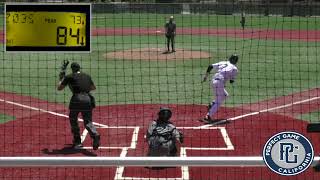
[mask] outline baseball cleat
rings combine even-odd
[[[215,121],[211,119],[210,116],[206,115],[204,118],[200,119],[200,122],[205,122],[203,123],[209,124]]]
[[[204,118],[200,119],[200,122],[202,122],[206,124],[216,125],[227,124],[231,122],[227,119],[211,119],[208,115]]]
[[[206,124],[214,126],[218,125],[222,125],[230,123],[231,122],[226,119],[224,119],[210,120],[203,119],[200,121]]]
[[[211,108],[215,103],[214,100],[213,102],[209,103],[207,107],[208,109],[209,112]]]
[[[80,136],[74,136],[73,143],[72,144],[72,148],[75,149],[81,149],[83,146],[81,142],[81,140]]]
[[[74,149],[82,149],[83,147],[84,146],[80,143],[81,144],[73,144],[72,147]]]

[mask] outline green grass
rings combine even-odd
[[[303,114],[298,118],[304,120],[305,120],[311,123],[319,123],[320,121],[320,111],[315,111],[317,112],[306,113],[308,114]]]
[[[207,51],[212,54],[213,60],[201,59],[178,61],[137,61],[104,59],[103,54],[110,51],[143,47],[163,47],[163,37],[159,36],[102,36],[93,38],[93,50],[90,54],[68,53],[43,53],[27,54],[23,53],[9,54],[0,53],[4,60],[0,62],[0,77],[0,90],[19,93],[55,102],[68,103],[70,95],[69,89],[58,93],[55,88],[58,73],[61,60],[66,58],[73,59],[81,63],[84,71],[91,74],[99,89],[95,93],[98,105],[115,104],[167,103],[194,104],[207,104],[211,99],[211,90],[208,83],[200,84],[200,74],[204,73],[209,63],[213,63],[235,52],[240,54],[240,61],[238,65],[240,73],[234,85],[226,84],[230,95],[226,103],[227,106],[259,101],[300,91],[320,86],[320,66],[318,54],[319,44],[310,42],[268,41],[255,39],[245,40],[234,38],[207,36],[177,36],[177,47],[181,48]]]
[[[0,124],[5,123],[12,120],[15,120],[15,117],[3,114],[0,114]]]
[[[128,13],[120,13],[116,14],[95,14],[93,18],[92,25],[95,27],[122,27],[126,28],[131,27],[147,27],[145,28],[163,27],[165,23],[170,15],[168,14],[150,14]],[[246,29],[254,28],[271,29],[293,29],[314,30],[320,30],[320,18],[316,17],[289,17],[273,16],[253,15],[246,17]],[[174,16],[178,27],[200,27],[223,28],[241,28],[240,21],[241,16],[237,15],[211,15],[205,14],[201,15],[197,14],[187,15],[175,14]]]
[[[312,42],[282,41],[258,39],[245,39],[200,35],[179,35],[176,40],[176,47],[181,48],[208,51],[214,57],[210,59],[199,59],[179,61],[138,61],[105,59],[103,55],[107,52],[133,48],[150,47],[164,47],[164,40],[162,36],[105,36],[93,37],[92,48],[92,53],[8,53],[0,52],[1,59],[0,64],[0,91],[9,91],[48,100],[52,102],[69,103],[70,91],[56,92],[57,76],[62,59],[70,59],[80,62],[84,71],[91,74],[99,89],[95,92],[98,105],[136,103],[159,103],[206,104],[212,99],[211,90],[208,83],[200,84],[200,78],[209,64],[225,58],[232,53],[237,52],[240,56],[239,69],[240,73],[234,85],[226,84],[230,95],[226,103],[227,106],[259,101],[300,91],[320,86],[319,42]],[[133,14],[119,13],[117,14],[94,14],[94,18],[92,23],[94,27],[162,27],[168,15],[160,14]],[[247,28],[292,29],[319,29],[320,18],[313,17],[247,16]],[[240,16],[206,15],[184,15],[176,14],[175,19],[179,27],[239,28]],[[0,25],[4,23],[0,18]]]
[[[156,28],[154,27],[162,28],[167,20],[171,14],[156,14],[128,13],[106,14],[94,14],[92,20],[92,26],[97,27],[122,28],[135,27]],[[289,17],[273,16],[253,15],[246,17],[246,28],[248,29],[252,28],[263,29],[290,29],[313,30],[320,30],[320,18],[316,17]],[[178,27],[200,27],[207,28],[205,27],[216,28],[240,28],[240,15],[219,15],[197,14],[187,15],[175,14],[174,16]],[[0,26],[3,26],[3,17],[4,16],[0,15]]]

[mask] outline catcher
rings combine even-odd
[[[94,150],[97,150],[100,145],[100,136],[92,122],[92,111],[95,105],[94,97],[89,92],[96,89],[96,88],[90,76],[80,71],[80,65],[74,61],[71,65],[72,73],[66,76],[66,69],[69,63],[68,61],[64,61],[59,76],[59,81],[58,85],[57,90],[61,91],[68,85],[73,94],[69,106],[70,112],[69,117],[71,128],[73,135],[73,148],[77,149],[82,147],[82,144],[80,136],[80,131],[78,123],[78,114],[81,113],[83,117],[85,126],[93,140],[93,144],[92,145]]]
[[[165,24],[165,34],[167,41],[167,52],[170,52],[170,41],[171,43],[172,52],[175,52],[175,41],[176,29],[176,25],[174,21],[172,20],[174,19],[172,15],[169,20],[170,21]]]
[[[161,108],[159,112],[158,113],[158,119],[153,121],[152,122],[149,126],[146,137],[148,142],[149,148],[148,156],[175,156],[177,155],[177,151],[176,142],[183,143],[183,134],[177,130],[175,126],[169,121],[172,115],[171,109],[167,108]]]

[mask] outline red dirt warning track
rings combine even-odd
[[[0,113],[16,116],[16,120],[0,125],[0,156],[121,156],[145,156],[147,148],[143,137],[149,122],[153,119],[161,104],[129,105],[114,105],[97,107],[94,112],[94,120],[102,137],[102,147],[98,151],[84,150],[76,152],[66,149],[71,140],[68,120],[65,116],[67,109],[62,105],[47,102],[37,99],[10,93],[0,92]],[[293,107],[305,108],[305,113],[317,108],[309,109],[302,105],[309,99],[316,98],[318,89],[311,90],[255,104],[255,110],[249,104],[236,108],[221,108],[216,118],[224,118],[239,117],[235,122],[208,129],[198,129],[202,124],[196,120],[206,112],[206,107],[202,105],[168,105],[175,112],[172,121],[185,133],[185,143],[180,147],[185,150],[186,156],[261,156],[262,149],[267,139],[275,133],[284,130],[292,130],[300,132],[308,136],[315,147],[316,155],[320,152],[318,135],[306,133],[306,122],[294,118],[278,112],[265,112],[243,118],[240,116],[253,112],[263,110],[272,102],[280,102],[275,105],[279,107],[290,102]],[[109,179],[124,179],[124,177],[159,178],[176,178],[189,176],[189,179],[203,180],[207,179],[213,180],[217,179],[221,180],[270,179],[306,179],[315,180],[320,178],[320,173],[314,173],[311,168],[303,174],[289,178],[276,175],[266,168],[201,168],[191,167],[182,173],[181,168],[174,168],[158,171],[152,171],[138,167],[127,167],[123,169],[114,167],[115,168],[0,168],[0,179]],[[89,147],[91,143],[90,137],[84,137],[84,145]],[[286,111],[288,106],[279,109]],[[200,148],[211,148],[209,151]],[[274,108],[273,105],[266,108]],[[320,109],[319,103],[317,109]]]

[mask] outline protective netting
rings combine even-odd
[[[315,2],[301,3],[275,4],[267,3],[236,2],[227,4],[222,3],[145,4],[115,3],[93,3],[91,25],[92,42],[90,53],[64,52],[24,52],[12,53],[4,52],[4,44],[1,42],[0,82],[0,156],[58,156],[139,157],[148,155],[147,131],[153,120],[157,120],[160,107],[169,107],[172,113],[171,121],[183,135],[183,143],[177,142],[177,152],[171,151],[170,155],[185,157],[202,156],[261,156],[263,147],[271,136],[283,130],[300,132],[309,138],[314,147],[315,154],[319,153],[319,136],[315,133],[307,133],[307,122],[318,122],[320,111],[320,67],[319,63],[320,19],[320,6]],[[113,168],[101,167],[0,168],[0,179],[153,179],[160,178],[183,179],[288,179],[272,172],[266,167],[189,167],[163,168],[127,167],[115,165]],[[79,119],[81,142],[84,148],[78,149],[72,148],[73,138],[69,121],[69,102],[72,94],[67,86],[63,91],[57,91],[60,67],[63,60],[80,63],[81,71],[90,75],[97,89],[91,92],[96,101],[96,107],[93,111],[93,124],[100,135],[101,140],[99,150],[93,150],[90,134],[83,124],[84,119]],[[209,65],[227,60],[233,54],[238,54],[239,60],[237,64],[238,74],[221,82],[219,89],[210,83],[215,72],[214,68],[206,82],[202,81]],[[174,38],[174,53],[170,44],[167,53],[167,41],[165,24],[169,21],[171,15],[176,25],[176,32]],[[217,112],[212,114],[213,123],[200,122],[208,113],[207,105],[213,101],[220,105]],[[320,175],[310,167],[307,171],[289,179],[319,179]],[[4,41],[4,7],[2,3],[0,21],[2,28],[0,38]],[[222,88],[228,92],[228,96],[221,99],[215,97]],[[220,81],[219,76],[214,76],[213,81]],[[67,69],[67,74],[71,73],[70,64]]]

